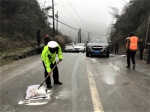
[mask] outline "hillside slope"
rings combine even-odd
[[[41,31],[41,46],[45,45],[44,44],[44,38],[46,34],[47,34],[51,36],[54,34],[52,33],[53,29],[50,26],[51,23],[47,20],[51,18],[49,18],[48,11],[51,11],[51,8],[47,7],[46,7],[43,9],[41,9],[37,1],[38,0],[0,0],[0,53],[0,60],[4,59],[4,62],[9,60],[15,60],[13,56],[19,55],[25,53],[23,52],[28,52],[33,50],[33,49],[37,48],[37,44],[36,33],[39,28]],[[56,38],[58,37],[52,38],[55,40],[63,47],[67,42],[71,42],[72,41],[70,38],[70,37],[63,35],[59,32],[58,33],[59,37],[61,37],[61,39]]]
[[[148,24],[148,20],[150,12],[150,1],[148,0],[131,0],[130,3],[126,4],[123,11],[121,15],[117,14],[114,14],[115,17],[116,15],[116,21],[112,26],[111,38],[114,43],[117,39],[118,41],[119,39],[120,45],[125,45],[125,39],[129,36],[130,32],[134,32],[138,37],[144,39],[142,40],[146,40],[146,36],[148,29],[147,30]],[[150,28],[149,31],[149,36],[147,40],[147,42],[149,41],[150,43]]]

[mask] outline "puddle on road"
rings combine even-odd
[[[104,80],[106,83],[110,85],[111,84],[115,84],[115,80],[114,77],[105,77]]]
[[[118,72],[120,71],[120,68],[117,66],[121,64],[119,62],[117,62],[113,64],[113,63],[109,63],[109,65],[114,69],[114,70],[111,69],[109,69],[113,71],[105,71],[105,75],[103,75],[104,78],[103,79],[105,81],[105,83],[111,85],[111,84],[115,84],[117,82],[115,80],[116,79],[116,76]],[[111,75],[110,75],[111,72]],[[115,71],[114,70],[115,70]]]

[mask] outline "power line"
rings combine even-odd
[[[61,22],[59,23],[63,24],[75,30],[79,30],[77,29],[72,27],[60,21],[57,22]],[[29,5],[36,10],[38,9],[36,8],[30,4],[25,1],[24,2]],[[49,17],[52,18],[51,16],[43,12],[41,13],[43,13]],[[55,17],[54,20],[56,20]]]
[[[60,17],[58,18],[60,19],[64,22]],[[63,29],[62,23],[61,26]],[[66,31],[64,30],[63,28],[64,32]]]
[[[58,22],[60,22],[61,24],[65,24],[64,25],[69,27],[73,29],[78,31],[79,29],[74,28],[58,20]],[[55,18],[55,20],[56,20],[56,19]]]
[[[80,31],[90,32],[85,30],[84,30],[83,29]],[[63,20],[59,17],[61,19],[62,23],[64,23],[65,24]],[[68,24],[68,26],[69,26],[69,25]],[[75,27],[75,29],[76,29],[76,28]]]
[[[59,17],[61,20],[62,21],[64,22],[61,18]]]
[[[80,19],[84,25],[85,25],[88,30],[89,30],[83,21],[78,14],[69,1],[67,1],[74,11]]]
[[[78,31],[80,29],[75,28],[64,23],[58,20],[58,22],[73,29]],[[30,4],[25,1],[24,0],[25,3],[35,9],[35,11],[39,11],[38,10],[37,8],[34,8],[36,7]],[[47,14],[42,11],[41,12],[51,18],[53,17]],[[55,17],[54,20],[56,20]],[[82,30],[83,30],[83,29],[82,28]],[[84,31],[85,31],[85,30],[84,29]]]
[[[81,28],[81,26],[79,24],[69,12],[60,1],[59,1],[61,4],[66,10],[72,17],[78,24]]]

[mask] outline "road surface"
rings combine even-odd
[[[28,86],[32,85],[41,84],[44,79],[44,69],[39,55],[37,55],[16,61],[10,64],[1,67],[0,82],[0,112],[150,112],[150,65],[144,64],[147,62],[139,60],[136,60],[137,64],[135,70],[126,68],[126,57],[122,57],[121,55],[116,55],[110,54],[110,58],[106,58],[102,56],[98,57],[86,57],[84,53],[63,53],[64,58],[63,61],[58,64],[58,67],[60,75],[60,80],[64,83],[61,85],[54,85],[52,79],[52,89],[49,89],[49,99],[25,100],[26,92]],[[45,83],[42,85],[46,87]]]

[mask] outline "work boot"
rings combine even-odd
[[[129,69],[131,67],[127,66],[125,67]]]
[[[56,81],[58,82],[54,82],[54,84],[62,85],[62,82]]]
[[[133,64],[133,69],[135,69],[135,64]]]
[[[52,86],[51,85],[47,85],[47,88],[52,88]]]

